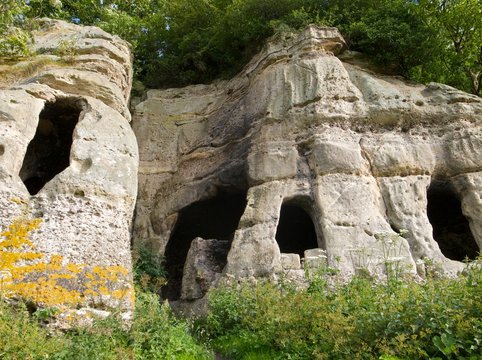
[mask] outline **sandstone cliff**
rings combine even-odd
[[[170,283],[163,291],[164,298],[198,299],[221,277],[287,277],[302,281],[305,268],[337,267],[345,277],[362,270],[382,277],[389,266],[402,266],[409,274],[424,276],[424,258],[440,266],[440,271],[455,273],[461,269],[463,257],[473,258],[482,247],[482,99],[439,84],[419,85],[400,78],[375,73],[358,54],[349,51],[337,29],[310,27],[298,35],[281,35],[270,40],[263,50],[232,80],[177,89],[150,90],[134,110],[131,130],[128,106],[132,74],[130,49],[125,42],[96,28],[43,19],[41,28],[33,34],[36,58],[20,63],[0,66],[0,152],[1,252],[3,291],[32,299],[39,304],[101,307],[133,305],[130,236],[135,245],[146,243],[165,257]]]
[[[3,290],[10,296],[20,295],[45,306],[62,305],[100,307],[120,306],[130,309],[133,305],[132,270],[130,248],[130,229],[137,190],[138,149],[136,139],[129,124],[130,116],[127,105],[131,88],[132,62],[129,44],[95,27],[84,27],[46,19],[41,21],[41,28],[33,33],[33,49],[38,55],[27,61],[2,68],[2,83],[5,89],[0,92],[0,220],[3,232],[2,252]],[[7,261],[9,256],[20,261]]]
[[[139,188],[133,239],[137,243],[147,241],[165,256],[171,283],[163,295],[173,299],[201,297],[211,282],[219,277],[219,270],[211,271],[217,266],[226,275],[259,277],[274,274],[302,277],[299,257],[312,248],[320,248],[327,253],[307,252],[305,261],[339,267],[346,276],[362,268],[380,275],[386,270],[386,260],[403,263],[412,274],[424,274],[422,259],[431,259],[447,272],[460,270],[463,256],[473,257],[482,246],[482,99],[440,84],[421,85],[408,82],[401,78],[377,74],[364,65],[357,54],[345,51],[344,40],[336,29],[310,27],[300,35],[282,36],[271,40],[238,76],[229,81],[165,90],[150,90],[145,100],[135,107],[133,125],[140,147]],[[226,248],[223,241],[230,242],[229,252],[214,256],[215,248]],[[202,244],[202,238],[190,243],[197,236],[210,240]],[[407,231],[403,238],[396,235],[403,230]]]

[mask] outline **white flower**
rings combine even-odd
[[[61,7],[63,6],[62,2],[59,0],[50,0],[49,2],[51,6],[60,8]]]

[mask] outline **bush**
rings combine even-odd
[[[45,358],[66,346],[67,340],[63,338],[55,337],[50,337],[46,329],[39,325],[38,321],[33,321],[27,309],[24,305],[18,305],[14,307],[7,304],[2,300],[0,303],[0,358],[7,360],[25,360]]]
[[[210,296],[210,313],[204,321],[204,329],[210,338],[215,349],[234,359],[252,359],[254,351],[273,359],[399,359],[411,358],[478,359],[482,353],[482,258],[468,265],[465,275],[458,279],[430,279],[421,284],[407,281],[399,281],[386,284],[377,283],[367,278],[354,278],[349,284],[333,289],[311,287],[309,291],[295,291],[268,283],[246,284],[233,288],[221,288],[213,291]]]
[[[26,57],[32,54],[29,48],[29,43],[31,40],[30,35],[26,32],[18,28],[10,28],[9,31],[3,34],[2,38],[0,38],[0,56],[10,58]]]
[[[24,305],[12,306],[0,301],[0,358],[7,360],[40,359],[53,359],[60,360],[83,359],[87,360],[94,359],[100,360],[107,359],[187,359],[191,360],[200,359],[212,359],[212,354],[205,348],[197,343],[191,335],[189,322],[177,319],[173,315],[168,304],[160,305],[157,295],[146,293],[138,293],[134,320],[131,329],[127,329],[125,323],[114,315],[102,320],[95,321],[92,327],[72,329],[64,333],[50,331],[38,322],[46,322],[51,314],[45,309],[39,309],[32,317]]]
[[[164,257],[155,253],[145,245],[140,245],[133,251],[134,267],[133,271],[134,275],[134,282],[144,291],[154,293],[158,293],[162,286],[166,284],[167,280],[166,281],[167,274],[164,268]]]
[[[31,40],[30,34],[26,31],[20,28],[25,21],[24,15],[21,13],[26,10],[23,0],[3,0],[0,6],[0,57],[4,57],[13,58],[29,56],[31,54],[28,46]]]
[[[159,306],[159,298],[155,295],[146,293],[142,293],[137,295],[138,304],[136,310],[136,319],[133,325],[132,332],[133,346],[136,359],[167,359],[179,360],[212,359],[212,354],[196,342],[190,334],[190,326],[188,322],[175,318],[171,312],[169,305],[165,303]]]

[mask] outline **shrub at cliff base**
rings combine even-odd
[[[113,314],[105,319],[95,321],[92,327],[74,328],[64,333],[47,326],[61,309],[56,306],[77,305],[80,296],[73,296],[70,292],[58,285],[56,281],[64,276],[64,268],[60,266],[53,267],[53,262],[43,263],[34,263],[42,259],[43,254],[35,252],[35,247],[28,237],[39,227],[40,220],[36,219],[19,218],[13,221],[7,229],[0,233],[0,359],[22,360],[27,359],[83,359],[87,360],[96,359],[212,359],[211,353],[196,342],[189,332],[190,326],[188,322],[175,318],[168,304],[160,304],[158,295],[144,290],[153,288],[164,273],[161,267],[154,267],[152,255],[141,250],[135,267],[136,277],[140,286],[137,292],[134,318],[130,330],[113,308]],[[34,287],[25,286],[25,275],[39,272],[45,280],[33,282]]]
[[[189,332],[190,327],[189,322],[175,318],[167,304],[160,305],[157,296],[153,294],[138,293],[136,312],[131,329],[126,329],[125,324],[114,315],[103,320],[96,321],[92,327],[72,329],[64,333],[49,329],[45,326],[44,309],[32,314],[22,305],[13,306],[0,301],[0,359],[13,360],[47,359],[64,360],[72,360],[137,359],[196,360],[213,359],[212,353],[203,346],[198,344]]]
[[[210,296],[211,313],[201,323],[200,327],[216,349],[232,359],[472,359],[482,359],[482,259],[468,266],[466,274],[459,279],[430,279],[423,283],[397,281],[386,284],[375,283],[369,279],[356,278],[348,284],[329,290],[325,281],[315,280],[308,290],[298,291],[287,286],[281,287],[266,283],[238,286],[234,288],[222,288],[212,292]]]

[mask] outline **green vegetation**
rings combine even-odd
[[[311,23],[339,27],[352,49],[367,53],[386,68],[412,79],[424,82],[439,81],[481,96],[482,72],[482,0],[234,0],[30,0],[28,6],[24,6],[24,0],[9,0],[1,4],[0,35],[4,38],[0,43],[0,53],[22,55],[28,40],[18,26],[28,26],[32,19],[45,16],[63,19],[77,23],[97,25],[128,40],[132,44],[135,55],[136,76],[150,87],[165,87],[207,82],[220,77],[230,77],[240,70],[260,48],[266,39],[277,31],[297,30]]]
[[[135,254],[134,278],[137,286],[135,310],[131,325],[115,309],[108,318],[95,320],[92,326],[75,327],[65,332],[56,331],[57,325],[49,329],[48,324],[55,321],[64,308],[50,307],[38,307],[38,294],[46,291],[55,304],[68,303],[69,293],[56,290],[55,286],[49,286],[47,290],[42,289],[42,281],[37,280],[35,288],[22,293],[9,281],[17,269],[17,263],[40,258],[37,253],[12,251],[20,248],[29,249],[28,245],[32,245],[28,237],[29,233],[37,228],[40,223],[38,219],[29,220],[21,218],[12,223],[1,235],[5,238],[0,243],[0,359],[51,359],[62,360],[83,359],[87,360],[96,359],[212,359],[212,353],[197,342],[190,334],[190,323],[174,317],[168,304],[160,304],[158,296],[152,292],[165,275],[160,258],[144,247],[139,248]],[[71,325],[85,316],[70,314],[60,322]],[[55,273],[50,273],[42,266],[42,270],[46,275],[47,281],[55,281]],[[41,300],[43,304],[48,302]]]
[[[208,314],[194,322],[174,317],[168,302],[161,304],[155,291],[165,275],[160,258],[145,248],[139,248],[136,252],[135,278],[138,284],[135,313],[130,328],[116,313],[87,327],[71,329],[63,332],[47,326],[59,313],[55,308],[39,308],[0,296],[0,359],[187,359],[213,359],[211,348],[233,359],[459,359],[477,360],[482,356],[482,257],[466,265],[466,271],[457,279],[439,278],[433,263],[425,260],[426,280],[422,282],[406,279],[400,264],[391,260],[398,252],[398,235],[389,237],[381,235],[378,239],[385,244],[383,266],[388,275],[386,282],[377,282],[365,271],[356,276],[347,284],[336,280],[339,274],[336,268],[306,269],[310,284],[306,290],[295,289],[292,284],[285,282],[278,284],[267,282],[247,283],[221,287],[210,292]],[[3,281],[6,272],[2,270],[0,277]]]
[[[143,244],[134,249],[133,253],[134,267],[134,281],[141,289],[143,291],[151,293],[158,293],[162,286],[166,284],[167,274],[164,268],[164,257],[157,254],[145,245]]]
[[[198,344],[189,333],[189,323],[183,320],[176,319],[173,315],[168,304],[160,305],[158,297],[153,294],[138,292],[137,297],[136,310],[132,326],[129,331],[117,316],[111,316],[106,319],[96,321],[91,328],[76,328],[63,333],[50,331],[42,324],[51,317],[49,313],[45,317],[46,309],[37,311],[31,316],[24,305],[12,306],[0,301],[0,358],[5,360],[48,359],[64,360],[91,359],[101,360],[106,359],[212,359],[212,354],[204,347]]]
[[[3,57],[19,57],[31,55],[28,46],[30,39],[28,32],[21,28],[24,19],[23,14],[27,9],[23,2],[18,0],[4,0],[0,5],[0,55]]]
[[[356,277],[350,283],[332,288],[327,286],[327,277],[335,276],[336,272],[323,272],[313,278],[307,290],[296,290],[288,284],[276,285],[268,282],[220,288],[210,293],[210,314],[197,321],[195,329],[198,337],[211,347],[232,359],[471,359],[479,359],[482,354],[482,258],[469,264],[464,275],[457,280],[429,278],[423,283],[399,280],[386,284],[378,284],[367,278]],[[116,316],[98,321],[91,328],[75,329],[63,333],[50,331],[43,325],[56,312],[49,309],[38,310],[31,316],[24,305],[13,306],[0,302],[0,358],[8,359],[212,359],[214,355],[190,335],[194,327],[187,321],[178,319],[173,316],[167,303],[160,305],[158,297],[152,293],[138,292],[136,312],[131,329],[127,329]]]
[[[428,278],[424,284],[392,278],[388,284],[376,283],[367,278],[356,277],[348,284],[329,289],[326,285],[326,273],[314,279],[307,290],[299,291],[285,285],[281,287],[269,283],[247,284],[217,289],[210,294],[211,312],[200,326],[216,350],[233,359],[478,359],[482,357],[482,259],[468,265],[465,275],[456,280]]]

